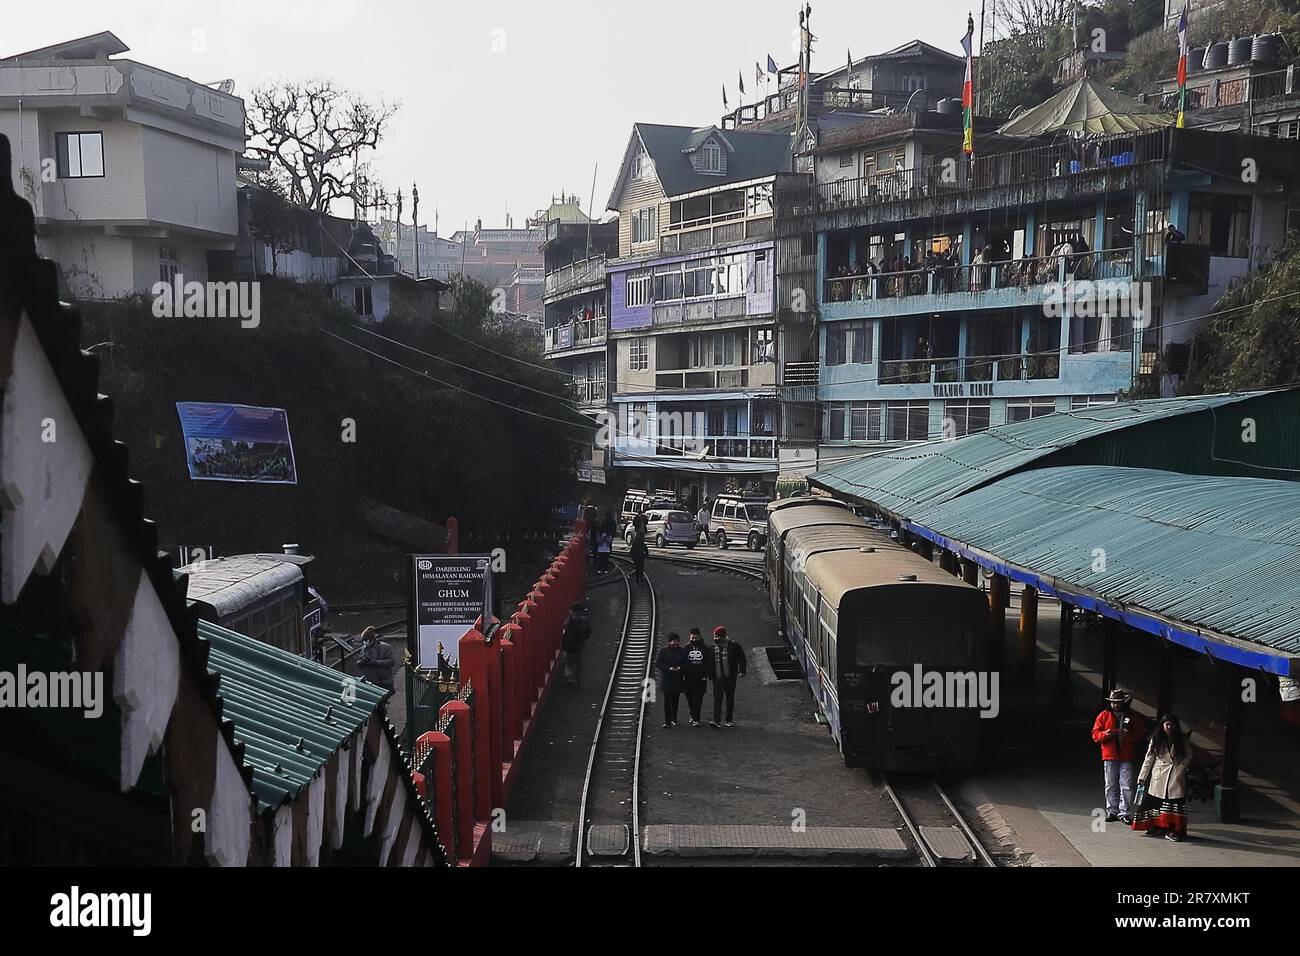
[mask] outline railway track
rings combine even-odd
[[[582,790],[575,866],[640,866],[639,813],[639,776],[645,713],[645,690],[652,666],[657,620],[657,601],[650,578],[640,587],[633,584],[631,575],[622,565],[627,559],[616,558],[628,595],[621,642],[599,714]]]
[[[657,552],[651,552],[650,559],[675,564],[706,568],[723,572],[736,574],[743,577],[760,581],[764,579],[764,573],[761,567],[753,567],[737,562],[720,559],[709,558],[692,555],[685,555],[679,556],[661,550]]]
[[[890,797],[917,847],[923,865],[932,868],[957,865],[971,865],[994,869],[997,864],[985,849],[972,828],[959,811],[937,780],[897,782],[887,779],[883,781],[885,793]]]

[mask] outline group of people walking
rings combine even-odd
[[[1131,710],[1132,696],[1116,688],[1106,698],[1107,706],[1094,721],[1091,738],[1100,745],[1104,772],[1107,823],[1121,821],[1150,837],[1163,835],[1170,841],[1179,842],[1187,836],[1187,772],[1191,762],[1191,747],[1176,716],[1170,713],[1162,717],[1149,737],[1146,721]],[[1133,768],[1139,753],[1145,754],[1134,786]]]
[[[719,626],[713,629],[711,646],[706,646],[700,628],[691,628],[688,633],[688,643],[683,647],[679,633],[669,632],[665,646],[660,650],[655,663],[661,675],[660,687],[664,705],[664,729],[677,726],[681,694],[686,695],[691,727],[701,726],[703,701],[709,683],[713,688],[713,712],[710,724],[713,728],[733,727],[735,696],[738,679],[746,674],[747,658],[743,648],[729,637],[725,627]]]

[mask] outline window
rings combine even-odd
[[[656,233],[657,207],[651,206],[633,211],[631,218],[631,240],[633,244],[642,243],[652,241],[656,238]]]
[[[854,162],[855,158],[853,152],[843,152],[838,155],[838,165],[842,168],[854,166]]]
[[[354,309],[358,315],[366,317],[373,316],[372,287],[369,285],[359,285],[354,287]]]
[[[766,269],[767,253],[765,251],[755,253],[755,262],[753,272],[753,292],[758,293],[762,293],[766,291]]]
[[[1117,396],[1113,395],[1090,395],[1086,396],[1074,396],[1071,400],[1071,411],[1075,411],[1097,406],[1115,404],[1117,401]]]
[[[850,430],[849,434],[850,440],[861,442],[867,441],[876,442],[881,440],[882,428],[883,408],[880,402],[867,403],[857,402],[850,404],[848,412]]]
[[[645,439],[650,438],[648,423],[649,418],[648,403],[642,402],[629,403],[625,406],[626,414],[623,425],[624,438]]]
[[[710,141],[705,143],[702,150],[703,160],[703,172],[718,173],[722,171],[721,158],[721,149],[718,143]]]
[[[842,441],[846,440],[846,417],[847,403],[828,403],[826,411],[826,419],[824,433],[824,439],[829,442]]]
[[[929,428],[929,403],[924,401],[888,402],[885,408],[885,440],[893,442],[914,442],[927,440]]]
[[[901,91],[912,92],[918,90],[925,89],[925,79],[923,71],[911,70],[905,70],[901,72],[900,87]]]
[[[752,331],[751,365],[775,362],[775,353],[774,330],[770,329],[757,329]]]
[[[159,246],[160,281],[171,284],[180,270],[179,256],[175,247],[165,246]]]
[[[749,217],[772,215],[773,185],[769,183],[748,187],[746,191],[746,212]]]
[[[643,180],[651,178],[652,174],[652,165],[647,152],[643,149],[639,149],[633,156],[631,171],[633,180]]]
[[[966,400],[946,402],[944,411],[945,423],[945,436],[960,437],[988,429],[989,425],[991,403],[988,401]]]
[[[689,337],[689,362],[688,367],[693,369],[720,366],[733,366],[742,364],[745,353],[743,331],[723,331],[721,332],[696,334]]]
[[[1054,413],[1056,409],[1056,399],[1051,397],[1044,398],[1025,398],[1009,400],[1006,405],[1006,422],[1010,424],[1035,418]]]
[[[101,132],[81,132],[77,133],[56,133],[56,165],[58,178],[91,178],[104,176],[103,137]]]
[[[828,366],[848,364],[866,364],[872,362],[872,328],[868,322],[833,323],[827,326],[827,358],[826,362]]]
[[[1249,255],[1249,241],[1251,226],[1251,197],[1243,195],[1192,193],[1190,199],[1187,231],[1187,242],[1210,246],[1212,256],[1245,258]]]
[[[629,340],[629,371],[648,371],[649,339],[644,337]]]
[[[626,303],[627,307],[644,306],[650,302],[652,276],[648,271],[638,273],[629,273],[626,282]]]

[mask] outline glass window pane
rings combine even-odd
[[[80,151],[82,176],[102,176],[104,171],[102,145],[102,133],[87,133],[80,136],[81,146]]]

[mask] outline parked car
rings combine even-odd
[[[664,548],[672,544],[680,544],[692,550],[698,542],[695,519],[684,510],[672,509],[653,509],[646,512],[647,524],[647,541],[659,548]],[[626,539],[631,540],[630,527]]]
[[[661,492],[650,492],[631,488],[625,495],[622,503],[618,522],[619,534],[630,541],[629,530],[635,518],[653,508],[669,509],[678,507],[677,502],[668,494]]]
[[[767,501],[763,499],[745,498],[732,495],[720,495],[713,503],[710,514],[709,535],[710,541],[722,549],[727,549],[733,541],[743,541],[750,550],[757,551],[765,548],[767,531]]]

